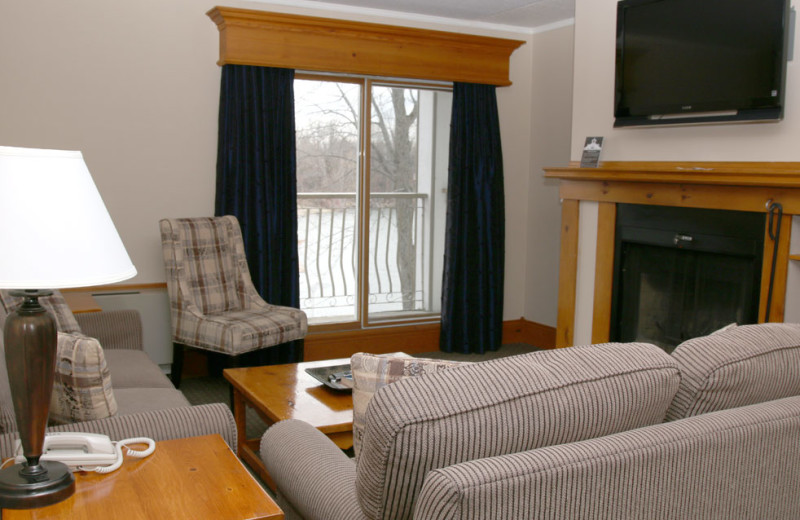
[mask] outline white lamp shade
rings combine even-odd
[[[0,289],[53,289],[99,285],[121,281],[135,276],[136,272],[96,187],[80,152],[6,147],[0,147]]]

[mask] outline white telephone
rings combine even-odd
[[[45,436],[41,461],[53,460],[65,463],[72,471],[94,471],[100,473],[108,473],[120,468],[123,459],[122,446],[127,447],[127,456],[136,457],[145,457],[151,454],[155,449],[155,442],[148,438],[135,438],[122,440],[117,442],[111,441],[109,437],[101,434],[65,432],[53,432]],[[20,463],[25,462],[21,442],[17,439],[15,449],[15,462]],[[144,443],[149,447],[142,451],[132,450],[126,445]]]

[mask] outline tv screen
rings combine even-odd
[[[781,119],[783,107],[789,13],[789,0],[623,0],[618,3],[615,99],[615,126]]]

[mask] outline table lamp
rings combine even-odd
[[[102,285],[132,278],[136,272],[98,192],[80,152],[6,147],[0,148],[0,289],[17,289],[11,294],[24,297],[22,305],[7,317],[4,329],[4,343],[9,382],[19,434],[26,462],[0,470],[0,504],[3,508],[26,509],[46,506],[63,500],[74,494],[74,479],[66,466],[58,462],[40,460],[54,382],[57,339],[55,320],[38,302],[38,298],[52,294],[49,289]]]

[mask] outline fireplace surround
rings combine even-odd
[[[544,168],[546,177],[559,180],[562,211],[557,335],[557,346],[609,341],[619,319],[613,312],[614,274],[617,211],[620,204],[746,212],[760,215],[764,223],[770,207],[779,206],[783,210],[776,218],[782,227],[780,236],[772,240],[767,224],[762,224],[761,268],[756,290],[757,321],[784,322],[790,262],[790,241],[793,216],[800,215],[800,163],[790,162],[605,162],[598,168],[580,168],[577,162],[565,167]]]

